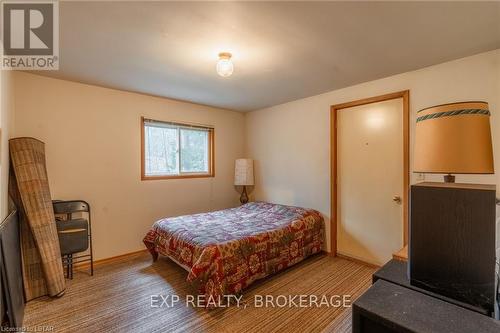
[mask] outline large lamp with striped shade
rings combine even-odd
[[[445,182],[454,182],[455,178],[452,174],[493,174],[494,170],[491,133],[490,126],[490,112],[487,102],[458,102],[430,107],[417,112],[416,133],[416,142],[414,156],[414,172],[425,173],[445,173]]]

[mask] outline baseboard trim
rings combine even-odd
[[[332,251],[329,252],[325,250],[323,250],[324,254],[332,257],[336,257],[337,255],[337,253]]]
[[[371,263],[348,255],[337,252],[336,257],[337,257],[355,262],[371,267],[375,268],[379,268],[382,266],[375,264]]]
[[[100,259],[94,261],[94,267],[107,264],[130,257],[142,254],[148,252],[148,249],[143,249],[141,250],[135,251],[111,257]],[[381,266],[344,254],[338,252],[335,254],[323,250],[319,253],[330,256],[344,259],[359,263],[371,267],[376,268],[380,268]],[[83,262],[81,263],[77,263],[73,266],[76,269],[90,268],[90,262]]]
[[[146,249],[136,251],[127,253],[120,255],[115,256],[101,259],[97,260],[94,261],[94,267],[107,264],[133,256],[139,255],[149,251]],[[90,266],[90,262],[80,262],[82,263],[78,263],[74,264],[74,268],[77,269],[89,268]]]

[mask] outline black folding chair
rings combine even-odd
[[[90,206],[86,201],[80,200],[71,200],[69,201],[53,200],[53,209],[56,216],[56,222],[60,245],[63,264],[66,270],[67,278],[73,279],[73,265],[79,263],[90,262],[90,275],[93,276],[93,254],[92,245],[91,222],[91,211]],[[86,213],[89,219],[81,218],[72,218],[75,213]],[[89,250],[88,254],[73,255]]]

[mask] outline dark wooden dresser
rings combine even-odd
[[[409,248],[409,277],[411,284],[464,302],[493,313],[495,301],[496,213],[496,187],[492,185],[423,182],[411,186]]]

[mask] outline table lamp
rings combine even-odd
[[[237,159],[235,163],[235,176],[234,185],[239,186],[244,186],[241,194],[240,199],[241,204],[246,204],[249,200],[247,195],[246,186],[254,186],[254,176],[253,159],[244,158],[242,159]]]
[[[491,132],[489,119],[490,113],[487,102],[462,102],[435,106],[422,110],[417,113],[414,171],[424,173],[446,173],[445,182],[425,182],[412,185],[410,196],[409,271],[411,285],[461,302],[462,306],[480,313],[490,315],[494,312],[495,290],[495,264],[496,248],[495,244],[496,224],[495,185],[455,183],[453,174],[494,174]]]

